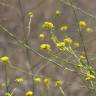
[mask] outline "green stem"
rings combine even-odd
[[[6,88],[6,92],[9,92],[8,79],[8,77],[7,66],[5,63],[4,65],[5,77],[5,82]]]
[[[63,89],[61,88],[63,87],[59,87],[60,90],[63,96],[65,96],[65,93]]]

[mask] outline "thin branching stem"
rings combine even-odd
[[[76,21],[76,26],[77,26],[80,38],[80,41],[82,44],[85,55],[87,62],[88,65],[90,65],[90,63],[87,55],[87,51],[85,45],[82,33],[81,34],[81,29],[79,25],[79,20],[77,16],[76,11],[74,7],[72,7],[73,9],[74,16]],[[71,5],[71,7],[73,3],[72,0],[70,0],[71,4],[70,2]]]
[[[4,66],[5,76],[5,80],[6,92],[9,92],[8,80],[8,76],[7,65],[5,63]]]
[[[53,64],[54,64],[59,67],[65,69],[63,70],[68,70],[68,69],[69,68],[65,68],[61,65],[49,58],[41,54],[36,50],[26,44],[22,41],[18,39],[11,33],[4,27],[1,25],[0,26],[0,27],[3,31],[7,33],[14,39],[19,43],[17,44],[22,44],[20,45],[30,50],[34,53],[46,60],[47,60]],[[75,72],[76,71],[72,70],[69,69],[71,71]]]
[[[96,21],[96,16],[95,16],[88,12],[72,4],[70,3],[72,2],[68,2],[67,0],[67,2],[64,0],[58,0],[59,3],[60,1],[60,3],[68,6],[75,9],[76,10],[84,14],[85,15],[90,17]]]
[[[63,95],[64,96],[65,96],[65,93],[63,89],[61,88],[63,87],[59,87],[60,90]]]

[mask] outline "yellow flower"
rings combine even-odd
[[[57,87],[61,87],[63,83],[63,81],[61,80],[56,80],[55,86],[56,84]]]
[[[47,21],[43,23],[42,26],[44,28],[49,30],[53,28],[54,26],[52,22],[47,22]]]
[[[3,88],[7,85],[5,83],[1,82],[0,83],[0,88]]]
[[[80,55],[80,59],[85,59],[85,56],[84,55]]]
[[[87,29],[86,27],[86,31],[89,33],[92,33],[93,31],[93,29],[89,27]]]
[[[49,78],[45,78],[44,81],[43,81],[46,86],[49,86],[50,82],[50,79]]]
[[[79,23],[80,30],[81,29],[85,27],[87,26],[85,25],[87,25],[85,21],[81,20]]]
[[[45,35],[44,34],[40,34],[39,37],[42,41],[43,40],[45,39]]]
[[[95,76],[93,74],[87,73],[86,76],[86,80],[91,80],[95,79]]]
[[[58,41],[57,37],[56,36],[52,36],[51,39],[51,40],[53,43],[57,43]]]
[[[93,71],[93,67],[91,66],[87,66],[87,70],[92,71]]]
[[[9,57],[5,56],[0,58],[0,62],[7,63],[9,63]]]
[[[83,69],[84,66],[82,64],[78,64],[77,66],[79,69]]]
[[[61,31],[67,31],[68,30],[68,26],[66,25],[62,26],[60,28]]]
[[[32,91],[28,91],[27,93],[26,91],[26,96],[32,96],[33,94],[33,92]]]
[[[72,43],[72,39],[70,37],[66,37],[63,41],[66,43],[64,44],[71,44]]]
[[[4,96],[11,96],[11,95],[8,91],[7,94],[6,92]]]
[[[61,49],[65,47],[65,43],[64,42],[60,42],[56,44],[56,47]]]
[[[24,81],[23,78],[17,78],[16,77],[15,82],[20,83]]]
[[[75,42],[74,44],[73,42],[74,47],[78,48],[80,45],[80,43],[79,42]]]
[[[32,12],[28,12],[28,15],[31,17],[33,17],[33,13]]]
[[[40,49],[49,50],[51,49],[51,46],[48,44],[41,44],[40,47]]]
[[[35,84],[36,83],[41,83],[42,80],[41,79],[39,76],[38,76],[34,77]]]
[[[56,10],[56,15],[60,15],[61,13],[61,11],[60,10]]]

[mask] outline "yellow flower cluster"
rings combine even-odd
[[[81,64],[77,64],[77,66],[80,70],[83,69],[84,66]]]
[[[51,50],[51,46],[48,44],[41,44],[40,47],[40,49],[49,50]]]
[[[13,96],[8,92],[6,93],[5,94],[4,96]]]
[[[91,80],[95,79],[95,75],[91,74],[88,72],[86,75],[86,80]]]
[[[28,15],[31,17],[33,17],[33,13],[32,12],[28,12]]]
[[[85,21],[81,20],[79,23],[80,30],[81,29],[85,27],[87,26],[85,25],[87,25]]]
[[[64,42],[60,42],[56,44],[56,47],[60,49],[64,48],[65,47],[65,43]]]
[[[87,27],[89,28],[86,28],[86,32],[91,33],[93,32],[93,29],[91,27]]]
[[[45,78],[44,80],[44,84],[47,86],[49,86],[50,82],[50,79],[49,78]]]
[[[50,78],[46,77],[43,79],[39,76],[35,76],[34,79],[35,84],[41,84],[42,83],[48,87],[49,87],[49,86],[51,82]],[[56,80],[55,83],[56,88],[57,87],[61,87],[63,83],[63,81],[61,80]]]
[[[86,58],[85,57],[84,55],[80,55],[80,58],[81,60]]]
[[[58,41],[57,37],[56,36],[52,36],[51,39],[51,40],[53,43],[57,43]]]
[[[27,93],[26,91],[26,96],[32,96],[33,94],[33,92],[32,91],[28,91]]]
[[[7,63],[9,63],[9,57],[5,56],[0,58],[0,62]]]
[[[52,22],[47,22],[47,21],[43,23],[42,26],[44,28],[49,30],[53,28],[54,26]]]
[[[43,40],[45,39],[45,35],[44,34],[40,34],[39,37],[42,41]]]
[[[60,30],[63,31],[67,31],[68,30],[68,26],[66,25],[64,25],[60,27]]]
[[[15,82],[20,83],[24,81],[23,78],[17,78],[16,77]]]
[[[61,11],[60,10],[56,10],[56,15],[60,15],[61,13]]]
[[[44,81],[42,81],[41,77],[37,76],[33,78],[35,79],[34,80],[36,84],[39,84],[43,82],[47,87],[48,85],[49,87],[50,81],[51,80],[47,77],[42,80]]]
[[[41,81],[41,77],[37,76],[33,78],[35,79],[34,80],[36,84],[37,84],[41,83],[42,79]]]
[[[56,87],[61,87],[63,83],[63,81],[61,80],[56,80],[56,84],[55,82]]]
[[[75,46],[73,47],[77,48],[81,45],[80,44],[79,42],[76,42],[72,44]]]
[[[63,40],[65,44],[71,44],[72,43],[72,39],[69,37],[67,37]]]

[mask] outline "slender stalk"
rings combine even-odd
[[[23,8],[21,0],[17,0],[18,5],[21,17],[22,29],[22,30],[24,33],[24,41],[25,39],[26,35],[25,28],[25,24],[24,26],[25,22],[24,18],[25,19]]]
[[[60,90],[63,96],[65,96],[65,93],[63,89],[61,88],[63,87],[59,87]]]
[[[24,38],[25,44],[29,45],[30,34],[31,28],[31,24],[32,16],[30,16],[28,26],[28,31],[26,36],[25,26],[24,28],[25,24],[24,19],[25,15],[24,17],[24,11],[23,13],[22,7],[21,0],[18,0],[18,3],[19,5],[22,18],[22,23],[23,29],[22,27],[24,34]],[[26,57],[28,62],[27,64],[28,66],[27,65],[28,69],[28,72],[30,70],[31,72],[31,66],[30,68],[31,64],[30,50],[27,48],[25,48]],[[32,86],[34,92],[34,81],[32,76],[32,79],[33,85]]]
[[[8,76],[7,65],[5,63],[4,65],[5,76],[5,80],[6,90],[5,94],[7,92],[9,92],[9,88],[8,81]]]
[[[13,96],[13,95],[16,90],[16,88],[14,88],[10,95]]]
[[[72,7],[74,15],[76,22],[76,26],[77,26],[80,38],[80,42],[82,43],[83,49],[85,53],[86,61],[87,59],[87,64],[90,65],[89,58],[88,60],[87,52],[84,41],[83,36],[81,32],[81,29],[79,25],[79,20],[77,16],[76,12],[77,11],[73,8]],[[71,5],[71,7],[73,3],[72,0],[70,0]]]

